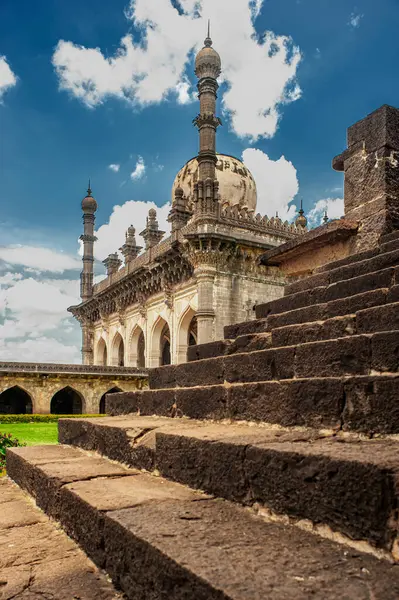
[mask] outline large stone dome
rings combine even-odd
[[[222,204],[228,203],[231,206],[238,205],[247,207],[251,210],[256,210],[257,198],[256,183],[251,173],[242,161],[234,157],[222,154],[217,154],[218,161],[216,167],[216,176],[219,182],[219,186],[220,200]],[[187,162],[179,172],[176,177],[172,189],[172,203],[174,199],[176,187],[180,186],[183,190],[185,197],[192,201],[193,195],[194,184],[198,179],[198,172],[199,168],[197,158],[195,157]]]

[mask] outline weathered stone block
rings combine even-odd
[[[295,377],[326,377],[353,374],[368,374],[370,369],[370,341],[367,337],[354,336],[356,337],[341,338],[337,340],[331,340],[300,345],[296,348],[295,365]]]
[[[339,379],[306,379],[279,382],[275,381],[251,384],[233,385],[228,391],[228,406],[231,417],[236,420],[261,421],[272,423],[277,423],[283,426],[332,427],[339,427],[343,402],[343,382]]]
[[[399,370],[399,332],[397,329],[396,331],[374,334],[371,339],[372,359],[372,368],[377,371],[396,372]]]
[[[399,393],[399,377],[390,376],[392,377],[375,376],[366,378],[362,380],[350,380],[345,383],[345,407],[343,413],[343,428],[346,430],[352,430],[368,432],[375,432],[388,434],[393,433],[399,433],[399,405],[398,401]]]
[[[399,303],[392,303],[381,306],[378,306],[362,310],[359,309],[356,315],[358,333],[367,333],[387,331],[395,330],[399,330]]]
[[[351,315],[341,317],[337,317],[320,322],[305,323],[278,328],[273,330],[272,335],[273,346],[286,346],[304,343],[345,337],[356,333],[356,321],[355,316]]]
[[[227,388],[221,385],[216,386],[189,388],[182,388],[176,389],[175,395],[176,401],[176,416],[187,416],[193,419],[222,419],[228,417],[227,398]]]
[[[244,354],[237,354],[224,358],[224,376],[226,380],[231,383],[240,382],[265,381],[276,379],[285,379],[293,377],[294,371],[293,365],[295,349],[291,348],[272,349],[263,351]]]

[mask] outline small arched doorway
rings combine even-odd
[[[167,365],[171,365],[171,344],[170,331],[169,327],[166,322],[161,332],[160,345],[160,362],[161,366]]]
[[[131,338],[130,349],[131,347],[130,356],[130,363],[132,366],[136,366],[140,368],[145,368],[145,341],[144,332],[138,324],[135,328]]]
[[[61,390],[56,393],[51,400],[50,409],[51,414],[65,415],[70,414],[82,414],[83,408],[83,403],[81,395],[75,390],[68,386]]]
[[[197,319],[195,311],[190,306],[183,315],[179,323],[177,337],[177,347],[176,362],[179,364],[187,362],[187,353],[188,347],[197,344]]]
[[[32,414],[32,400],[29,394],[24,390],[18,386],[13,386],[0,394],[0,414]]]
[[[107,346],[105,341],[102,337],[98,342],[97,349],[96,364],[103,366],[107,366],[108,357],[107,356]]]
[[[122,367],[125,365],[124,354],[124,344],[123,339],[119,331],[115,336],[113,341],[112,348],[112,365]]]
[[[106,395],[108,394],[121,392],[124,391],[117,387],[114,387],[104,393],[100,400],[99,409],[99,414],[105,414],[106,412]]]

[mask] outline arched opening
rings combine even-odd
[[[32,400],[29,394],[24,390],[18,386],[13,386],[0,394],[0,414],[32,414]]]
[[[132,366],[136,366],[140,368],[145,368],[145,340],[144,333],[140,326],[137,325],[135,328],[131,337],[130,348],[130,363]]]
[[[177,338],[177,365],[187,361],[187,353],[188,347],[197,344],[197,319],[195,311],[190,306],[181,319],[179,324]]]
[[[83,406],[82,398],[80,394],[75,390],[68,386],[61,390],[56,393],[51,400],[50,409],[51,414],[65,415],[70,414],[82,414]]]
[[[124,391],[117,387],[113,387],[105,393],[103,395],[100,400],[99,409],[99,414],[105,414],[106,412],[106,395],[108,394],[121,392]]]
[[[97,349],[96,364],[103,366],[107,366],[107,359],[108,361],[107,353],[107,346],[105,341],[102,337],[98,342]]]
[[[197,344],[197,334],[198,336],[197,329],[197,318],[198,317],[194,316],[191,321],[190,323],[188,335],[188,346],[198,345]]]
[[[151,337],[150,338],[151,342],[149,359],[150,357],[150,367],[156,367],[171,364],[171,337],[169,325],[163,318],[159,317],[153,328]]]
[[[125,365],[124,354],[124,344],[123,339],[119,331],[115,336],[113,341],[112,348],[112,365],[122,367]]]
[[[162,330],[160,342],[160,362],[161,366],[167,365],[171,365],[171,342],[169,326],[166,322]]]

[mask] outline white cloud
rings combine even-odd
[[[21,340],[10,340],[0,339],[0,359],[4,361],[19,362],[37,362],[50,363],[81,364],[81,357],[79,349],[76,345],[68,345],[54,338],[43,336],[37,338]]]
[[[120,165],[118,164],[111,164],[107,167],[111,170],[116,173],[119,172],[120,168]]]
[[[349,20],[348,25],[354,28],[358,28],[360,26],[360,22],[364,15],[359,13],[352,12],[352,13]]]
[[[70,269],[81,269],[81,264],[77,257],[73,257],[63,253],[46,248],[18,245],[13,246],[0,247],[0,259],[4,260],[10,265],[20,265],[32,269],[42,271],[47,271],[55,273],[61,273]]]
[[[1,278],[0,295],[0,316],[3,322],[0,326],[0,359],[9,361],[60,362],[80,362],[80,351],[77,341],[79,334],[79,327],[72,319],[67,312],[67,307],[79,303],[79,280],[48,279],[38,280],[31,277],[25,279],[21,273],[8,273]]]
[[[136,229],[136,241],[138,245],[144,246],[144,241],[139,235],[145,228],[149,209],[155,208],[157,212],[157,218],[160,229],[168,234],[170,230],[170,226],[167,221],[167,217],[170,210],[169,202],[161,207],[156,206],[154,202],[132,201],[126,201],[123,205],[115,205],[108,223],[101,226],[96,233],[98,240],[94,246],[95,256],[98,260],[103,261],[109,254],[117,251],[123,244],[125,240],[125,233],[130,224],[133,224]]]
[[[326,210],[329,219],[338,219],[344,215],[344,198],[325,198],[327,199],[322,199],[316,202],[313,208],[310,210],[308,216],[307,214],[309,226],[313,227],[321,224]]]
[[[187,69],[192,50],[199,51],[205,36],[207,19],[211,18],[214,46],[223,58],[223,80],[228,84],[223,100],[223,110],[230,117],[233,129],[237,135],[254,139],[274,136],[283,105],[299,99],[301,92],[296,80],[297,67],[301,58],[300,52],[289,37],[275,35],[272,31],[256,32],[254,22],[266,0],[235,0],[231,11],[231,0],[179,0],[184,13],[180,14],[173,6],[171,0],[131,0],[128,15],[143,36],[140,42],[131,33],[122,38],[119,48],[114,56],[105,56],[99,48],[86,48],[68,41],[60,40],[53,55],[53,64],[59,78],[60,88],[68,91],[89,107],[94,107],[113,96],[140,107],[160,102],[172,94],[178,102],[185,103],[193,98],[194,91],[190,91]]]
[[[178,103],[183,105],[188,104],[196,100],[197,100],[197,95],[191,92],[190,91],[191,87],[191,83],[188,79],[184,79],[176,85],[177,101]]]
[[[276,161],[271,160],[268,155],[258,149],[249,148],[244,151],[242,157],[243,161],[254,176],[257,186],[257,210],[262,216],[266,215],[270,217],[276,216],[276,211],[283,220],[290,220],[296,215],[296,209],[295,205],[290,204],[298,191],[297,171],[291,162],[286,160],[283,155]]]
[[[144,164],[144,159],[140,156],[139,156],[134,170],[133,171],[130,176],[132,180],[138,180],[144,177],[146,169],[145,162]]]
[[[4,93],[10,88],[16,85],[17,81],[17,77],[13,72],[10,67],[5,56],[0,56],[0,102]]]

